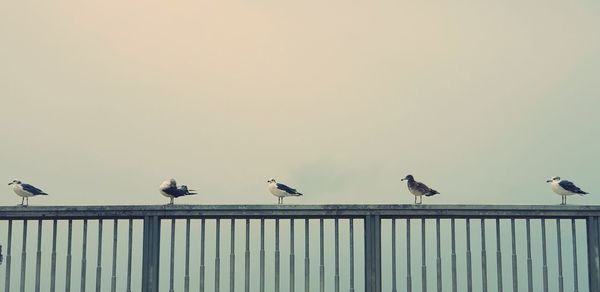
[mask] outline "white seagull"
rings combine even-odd
[[[198,194],[193,190],[188,190],[187,186],[183,185],[177,187],[175,179],[170,179],[162,182],[159,188],[161,194],[166,197],[170,198],[170,205],[174,204],[174,198],[183,196],[192,195]]]
[[[584,195],[589,194],[582,190],[571,182],[567,180],[561,180],[561,177],[555,176],[545,182],[550,183],[552,191],[561,196],[562,198],[561,205],[566,205],[566,197],[572,195],[578,194],[579,195]]]
[[[269,190],[274,196],[278,197],[278,204],[283,204],[283,200],[285,197],[292,196],[300,196],[304,195],[300,193],[297,190],[283,184],[279,183],[278,184],[274,178],[271,179],[267,181]]]
[[[22,182],[17,180],[13,180],[12,182],[8,183],[8,185],[13,185],[13,190],[18,196],[22,197],[22,201],[21,206],[28,206],[28,198],[31,197],[41,195],[48,195],[48,194],[37,188],[31,185]],[[26,200],[27,204],[24,204]]]
[[[415,196],[414,203],[417,204],[417,197],[421,198],[418,204],[422,204],[422,197],[425,196],[432,196],[440,193],[430,188],[424,184],[420,182],[416,181],[412,175],[408,175],[403,179],[400,180],[402,181],[407,180],[407,183],[409,191]]]

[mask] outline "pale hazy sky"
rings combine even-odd
[[[570,179],[592,195],[584,198],[570,198],[570,203],[600,204],[600,187],[597,179],[600,168],[600,1],[469,1],[448,3],[436,1],[260,1],[5,1],[0,4],[0,150],[0,176],[5,185],[0,204],[9,205],[21,202],[6,183],[17,178],[46,190],[51,196],[31,199],[31,205],[94,204],[162,204],[168,202],[156,190],[162,180],[172,177],[200,191],[198,196],[178,200],[179,204],[273,203],[277,200],[266,191],[266,180],[272,176],[306,193],[301,199],[288,199],[286,203],[413,203],[401,178],[409,173],[442,193],[437,197],[425,199],[425,203],[456,203],[553,204],[561,202],[544,181],[554,174]]]

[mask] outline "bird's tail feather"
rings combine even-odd
[[[429,196],[433,196],[437,194],[438,194],[440,193],[434,190],[431,190],[431,191],[425,194],[425,195],[429,197]]]
[[[40,193],[37,195],[49,195],[46,193]]]

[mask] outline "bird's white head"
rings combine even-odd
[[[11,181],[13,182],[8,183],[8,185],[14,185],[12,184],[20,185],[21,183],[21,181],[15,180]]]
[[[553,177],[546,181],[547,183],[556,182],[560,181],[561,179],[560,177],[556,176]]]
[[[175,179],[171,179],[173,178],[166,180],[161,183],[160,188],[163,189],[174,187],[176,187],[176,183]]]

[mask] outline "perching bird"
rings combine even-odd
[[[21,206],[28,206],[28,198],[33,196],[42,195],[48,195],[48,194],[37,188],[31,185],[23,183],[22,182],[17,180],[14,180],[7,185],[13,185],[13,190],[18,196],[22,197],[22,201]],[[25,205],[24,203],[26,200],[27,204]]]
[[[415,197],[414,203],[417,204],[417,197],[421,198],[418,204],[422,204],[422,196],[432,196],[440,193],[430,188],[424,184],[420,182],[415,181],[413,176],[412,175],[408,175],[403,179],[400,180],[402,181],[406,180],[408,181],[407,185],[409,190]]]
[[[182,185],[178,187],[174,178],[169,180],[166,180],[162,182],[159,188],[161,194],[166,197],[170,198],[170,205],[174,204],[174,198],[183,196],[192,195],[198,194],[193,190],[188,190],[187,186]]]
[[[566,205],[566,196],[574,195],[576,194],[581,195],[585,195],[589,193],[585,192],[571,182],[567,180],[561,180],[561,177],[555,176],[545,182],[550,183],[552,191],[561,196],[562,198],[561,205]]]
[[[267,181],[269,190],[274,196],[278,197],[278,204],[283,204],[283,200],[285,197],[292,196],[300,196],[304,195],[300,193],[297,190],[280,183],[277,183],[275,179],[271,179]]]

